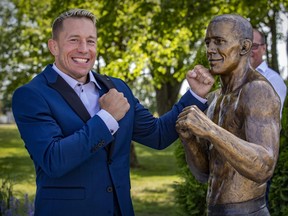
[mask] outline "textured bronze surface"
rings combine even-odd
[[[207,48],[207,56],[210,63],[210,73],[220,76],[221,88],[211,93],[208,98],[209,107],[205,115],[195,106],[185,108],[179,116],[176,127],[185,149],[186,159],[190,169],[195,178],[202,182],[208,181],[207,201],[208,205],[238,203],[264,196],[266,188],[266,182],[272,175],[278,158],[280,126],[280,100],[273,88],[265,78],[250,67],[249,58],[253,35],[250,23],[243,18],[235,15],[226,15],[212,20],[208,26],[205,40]]]

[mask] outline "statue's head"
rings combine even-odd
[[[253,36],[253,29],[249,21],[241,16],[232,14],[225,14],[214,17],[210,22],[207,29],[206,34],[205,41],[207,49],[206,53],[210,64],[212,74],[219,74],[228,73],[232,70],[242,62],[246,62],[249,56],[252,44]]]

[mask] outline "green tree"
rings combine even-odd
[[[43,2],[33,1],[4,0],[1,7],[3,20],[1,40],[1,50],[3,54],[0,59],[1,77],[2,85],[2,89],[8,102],[11,99],[11,94],[16,87],[28,81],[44,67],[47,63],[52,61],[46,43],[51,34],[50,29],[52,20],[61,12],[73,7],[90,8],[98,17],[98,58],[97,71],[122,78],[133,87],[135,78],[143,76],[148,72],[152,78],[152,84],[156,91],[157,110],[160,115],[170,109],[177,99],[179,91],[187,70],[191,68],[199,42],[204,39],[205,27],[212,16],[222,13],[238,13],[250,18],[252,23],[259,23],[259,19],[266,26],[272,23],[267,21],[270,17],[271,11],[284,12],[288,2],[282,0],[274,1],[269,4],[265,0],[257,2],[257,6],[252,2],[247,0],[241,1],[206,0],[202,1],[174,0],[150,1],[142,0],[138,1],[128,0],[121,1],[117,0],[101,1],[64,0],[60,2],[53,0]],[[9,23],[9,19],[15,21]],[[273,53],[272,57],[278,56]],[[41,10],[41,16],[38,15]]]
[[[273,0],[257,1],[257,7],[250,7],[249,13],[246,14],[250,19],[252,25],[257,28],[261,30],[266,36],[268,44],[267,54],[266,56],[268,64],[273,69],[278,72],[279,70],[277,44],[279,40],[284,40],[285,36],[280,32],[282,29],[281,25],[283,21],[280,16],[280,13],[287,17],[288,15],[287,9],[288,7],[288,2],[283,0],[277,0],[275,1]],[[254,3],[251,1],[252,5]]]
[[[44,11],[49,1],[43,2],[41,3],[37,1],[14,1],[2,0],[0,10],[1,17],[0,21],[1,23],[0,27],[1,31],[0,40],[0,88],[2,91],[2,95],[4,103],[4,108],[11,108],[11,96],[13,91],[19,86],[27,82],[37,73],[41,70],[42,66],[50,60],[46,46],[45,39],[48,35],[45,26],[46,22],[45,17],[38,17],[39,11]],[[39,29],[40,24],[43,26]]]

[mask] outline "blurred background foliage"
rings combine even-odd
[[[89,10],[97,16],[98,46],[98,54],[95,71],[124,79],[132,89],[135,94],[153,113],[161,115],[170,109],[179,97],[181,87],[187,71],[200,63],[206,65],[205,51],[202,44],[207,24],[213,16],[225,13],[237,13],[249,19],[253,26],[262,29],[267,35],[269,41],[267,55],[267,61],[274,70],[279,71],[277,42],[287,40],[287,36],[281,32],[282,15],[287,16],[288,0],[258,0],[257,2],[249,0],[145,0],[99,0],[95,1],[73,0],[48,0],[44,1],[30,0],[1,0],[0,7],[0,108],[3,114],[11,109],[11,98],[14,91],[17,87],[27,82],[44,68],[48,63],[52,63],[53,59],[47,48],[47,42],[51,35],[51,25],[54,19],[62,12],[72,8],[84,8]],[[288,215],[288,196],[287,192],[288,180],[288,142],[287,127],[288,111],[286,99],[286,105],[283,112],[283,129],[281,133],[281,151],[271,190],[271,196],[273,200],[271,205],[273,215]],[[175,153],[182,171],[180,174],[185,181],[176,185],[176,196],[184,214],[193,215],[203,215],[205,210],[205,185],[198,185],[187,168],[180,144],[179,150]]]
[[[89,10],[97,16],[98,44],[98,60],[95,66],[95,71],[124,79],[141,99],[156,112],[161,115],[171,108],[177,99],[187,70],[192,68],[195,63],[196,54],[203,41],[207,24],[213,16],[224,13],[237,13],[249,19],[254,26],[263,29],[269,39],[269,48],[267,54],[267,60],[272,68],[279,72],[279,67],[277,59],[277,42],[286,38],[281,32],[280,25],[282,21],[280,14],[287,16],[287,8],[288,2],[284,0],[261,0],[256,3],[250,0],[201,0],[99,0],[95,1],[69,0],[58,1],[54,0],[39,1],[35,0],[1,0],[0,5],[0,75],[1,103],[4,111],[10,108],[11,102],[11,95],[16,88],[29,80],[38,73],[49,63],[54,62],[47,48],[47,41],[51,36],[51,25],[54,19],[62,12],[72,8],[84,8]]]

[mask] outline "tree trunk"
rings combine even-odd
[[[140,166],[139,163],[135,149],[135,144],[132,140],[130,148],[130,167],[132,168],[136,168]]]
[[[160,116],[164,114],[171,109],[173,105],[174,105],[178,98],[179,93],[182,83],[180,83],[175,80],[175,82],[171,84],[171,82],[166,83],[162,84],[162,88],[160,89],[155,89],[156,92],[157,108],[158,115]]]
[[[268,61],[270,67],[276,71],[278,74],[279,72],[279,66],[277,56],[278,58],[277,49],[277,25],[276,20],[278,12],[275,10],[274,10],[272,15],[269,20],[269,25],[271,29],[271,52],[269,57],[270,61]]]

